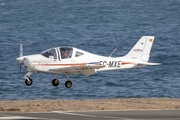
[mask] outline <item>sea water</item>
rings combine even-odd
[[[120,98],[146,98],[159,97],[180,98],[180,12],[180,1],[176,0],[161,1],[159,0],[148,0],[144,1],[140,0],[82,0],[32,0],[28,1],[20,0],[0,0],[0,100],[35,99],[97,99]],[[26,86],[24,82],[24,76],[27,72],[25,68],[23,67],[21,72],[19,72],[19,62],[15,60],[19,55],[19,41],[23,41],[24,55],[37,54],[51,47],[64,46],[72,46],[100,55],[109,56],[116,47],[118,48],[112,56],[116,57],[125,55],[133,46],[138,41],[141,36],[155,36],[155,40],[151,52],[150,62],[159,62],[163,64],[159,66],[148,66],[138,69],[131,69],[119,71],[112,71],[100,72],[88,77],[81,75],[69,75],[70,79],[73,83],[72,88],[68,89],[64,86],[66,79],[66,75],[59,75],[60,85],[57,87],[52,86],[51,82],[57,76],[53,74],[35,73],[30,77],[34,80],[32,86]]]

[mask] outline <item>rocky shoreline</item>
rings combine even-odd
[[[39,112],[58,111],[75,111],[94,110],[145,110],[158,109],[156,110],[165,109],[163,110],[170,109],[180,109],[180,99],[176,98],[125,98],[122,98],[118,99],[110,99],[90,100],[1,100],[0,103],[0,112]]]

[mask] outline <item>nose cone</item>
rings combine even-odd
[[[24,58],[25,57],[20,57],[16,58],[17,61],[22,62]]]
[[[30,70],[33,70],[32,63],[31,65],[32,60],[30,58],[26,57],[23,59],[23,63],[26,68]]]

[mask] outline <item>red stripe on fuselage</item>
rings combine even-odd
[[[87,63],[80,63],[78,64],[34,64],[32,65],[39,66],[76,66],[87,65]]]
[[[131,64],[135,64],[132,62],[122,62],[122,65]]]

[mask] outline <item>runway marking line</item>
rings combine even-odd
[[[32,120],[35,119],[33,120],[39,119],[46,120],[47,118],[31,117],[22,116],[8,115],[7,113],[3,114],[1,112],[0,116],[1,115],[4,117],[0,117],[0,120],[14,120],[18,119],[16,120],[26,119],[29,120],[27,119]],[[48,120],[49,120],[49,119],[48,118]]]
[[[121,117],[116,117],[104,116],[90,115],[85,114],[81,114],[69,112],[53,111],[51,112],[56,113],[64,114],[77,116],[88,117],[94,117],[98,118],[98,117],[103,118],[116,119]],[[120,118],[125,120],[129,120],[131,119],[124,118]]]
[[[109,112],[107,111],[111,112],[118,111],[116,112],[125,111],[172,111],[177,109],[147,109],[149,110],[143,109],[136,109],[138,110],[134,109],[126,109],[124,110],[90,110],[76,111],[49,111],[52,112]]]
[[[42,118],[30,117],[16,116],[13,116],[9,117],[0,117],[0,120],[15,120],[18,119],[16,120],[24,119],[28,119],[26,120],[30,119],[28,120],[39,119],[44,119]]]

